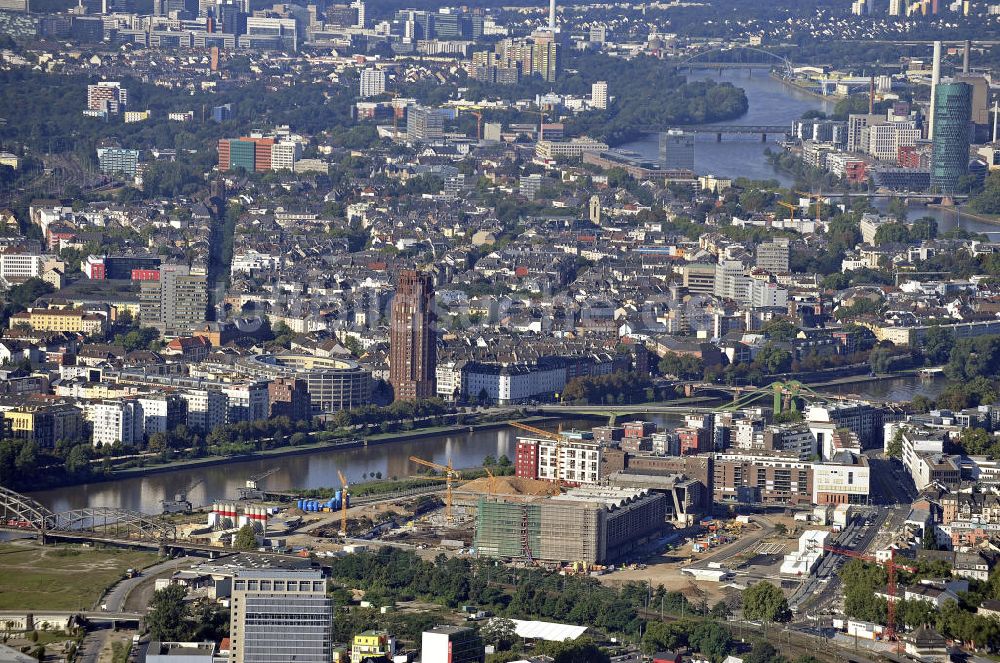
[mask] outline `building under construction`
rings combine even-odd
[[[586,562],[590,564],[602,564],[616,561],[660,534],[664,525],[666,496],[640,489],[585,487],[571,490],[561,496],[512,499],[502,496],[480,497],[477,506],[475,544],[476,551],[480,556],[547,562]]]

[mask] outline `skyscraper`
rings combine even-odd
[[[390,327],[390,382],[394,389],[394,400],[412,400],[430,398],[435,395],[436,355],[436,335],[434,327],[433,301],[434,293],[430,274],[413,270],[404,270],[399,273],[396,292],[392,303]]]
[[[660,133],[659,146],[660,165],[667,170],[684,170],[693,171],[695,166],[695,135],[674,128],[665,132]]]
[[[929,121],[927,138],[932,140],[934,133],[936,94],[936,90],[940,80],[942,43],[936,40],[933,44],[932,70],[931,91],[929,114]]]
[[[972,87],[966,83],[956,82],[942,82],[936,86],[934,103],[933,136],[930,182],[932,189],[945,193],[955,192],[962,177],[968,173],[970,138],[970,126],[972,95]]]
[[[299,663],[328,663],[331,659],[333,610],[331,601],[326,595],[326,582],[319,570],[304,570],[298,571],[274,569],[248,570],[237,571],[232,581],[230,638],[231,642],[230,663],[271,663],[277,661],[295,661]]]

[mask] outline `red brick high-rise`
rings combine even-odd
[[[395,401],[431,398],[436,395],[435,382],[436,374],[436,338],[434,326],[433,299],[433,286],[430,274],[413,270],[404,270],[399,273],[396,292],[392,303],[390,327],[390,382],[393,387]]]

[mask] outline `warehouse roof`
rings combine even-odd
[[[525,639],[539,639],[549,641],[557,641],[574,640],[586,633],[587,627],[569,624],[554,623],[532,620],[518,620],[514,619],[515,631],[518,636]]]

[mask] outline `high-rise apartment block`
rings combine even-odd
[[[409,142],[423,142],[443,138],[443,116],[433,108],[418,106],[412,106],[407,109],[406,137]]]
[[[366,69],[361,72],[360,81],[360,96],[363,98],[368,98],[380,95],[384,93],[386,89],[386,76],[384,70],[374,69]]]
[[[943,82],[936,86],[934,109],[934,128],[931,167],[931,187],[939,192],[950,193],[957,191],[960,179],[968,173],[970,138],[970,127],[972,96],[972,89],[969,84],[958,82]]]
[[[436,358],[436,332],[434,328],[433,302],[434,298],[433,286],[430,274],[413,270],[404,270],[399,274],[396,292],[392,303],[390,327],[390,382],[393,386],[395,400],[411,400],[431,398],[435,396]]]
[[[100,171],[105,174],[112,175],[126,175],[130,177],[135,177],[138,169],[139,151],[137,150],[112,147],[114,148],[96,148]]]
[[[598,109],[606,109],[608,105],[608,86],[606,81],[599,81],[592,84],[591,97],[591,107]]]
[[[527,77],[537,75],[549,82],[555,81],[561,68],[561,47],[554,34],[547,31],[533,33],[531,40],[507,38],[497,43],[493,52],[484,51],[473,54],[473,75],[477,80],[500,84],[516,84],[522,76]]]
[[[333,606],[326,594],[326,582],[321,572],[316,570],[247,569],[235,572],[232,582],[230,629],[230,663],[273,663],[291,661],[298,663],[329,663],[331,659]]]
[[[127,90],[121,86],[120,82],[101,81],[93,85],[88,85],[87,107],[88,111],[105,112],[111,114],[123,113],[127,105]]]
[[[185,265],[161,265],[158,280],[140,280],[140,316],[143,324],[155,327],[166,335],[180,335],[192,332],[195,326],[205,321],[208,303],[207,277],[203,269],[192,269]]]

